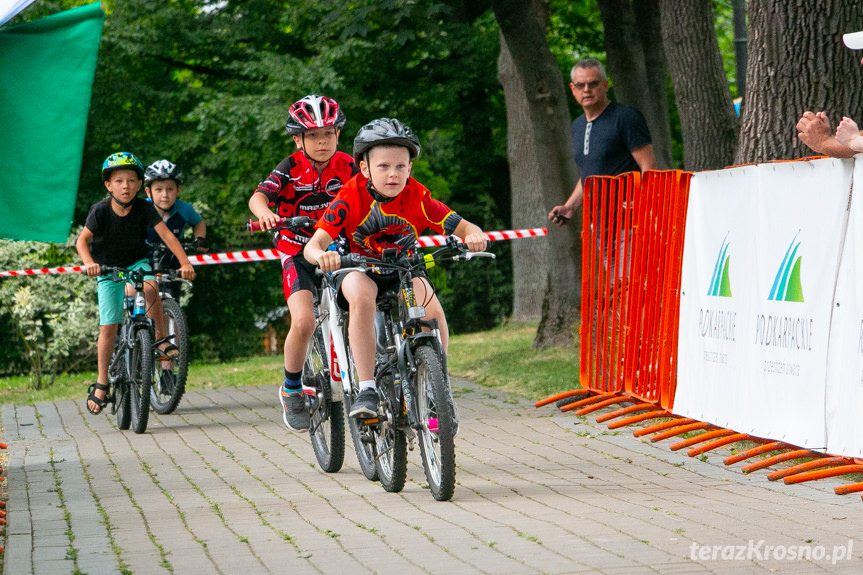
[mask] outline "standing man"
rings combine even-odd
[[[565,204],[553,207],[547,218],[561,226],[568,223],[574,212],[583,204],[583,181],[591,175],[617,175],[631,171],[656,169],[657,165],[649,131],[643,115],[635,108],[609,100],[607,95],[608,81],[603,65],[596,59],[589,58],[580,61],[572,68],[570,88],[576,100],[585,112],[572,123],[572,138],[575,151],[575,160],[581,176],[573,192]]]

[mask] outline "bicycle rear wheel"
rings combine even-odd
[[[150,402],[155,412],[161,414],[170,414],[176,409],[184,394],[189,362],[189,340],[187,326],[183,310],[176,299],[165,297],[162,302],[169,341],[178,347],[179,354],[174,362],[174,369],[163,369],[161,360],[155,363],[155,377],[152,385]]]
[[[150,398],[154,375],[154,360],[153,339],[149,329],[139,329],[136,334],[134,347],[131,354],[130,374],[131,378],[128,387],[130,397],[132,428],[134,432],[140,434],[145,432],[147,427],[150,407]]]
[[[118,381],[114,386],[113,390],[114,396],[114,406],[113,410],[116,415],[117,425],[118,429],[123,430],[129,430],[131,423],[131,411],[129,387],[127,381]]]
[[[315,330],[306,357],[303,373],[303,384],[316,390],[315,398],[310,398],[310,433],[311,441],[318,463],[325,472],[334,473],[340,470],[344,462],[345,442],[343,406],[342,401],[333,401],[330,386],[330,381],[326,350],[320,329]]]
[[[360,420],[347,416],[348,424],[360,468],[365,477],[371,481],[378,481],[379,477],[375,462],[377,454],[375,440],[368,425],[364,425]],[[345,414],[349,414],[353,400],[359,393],[358,382],[354,368],[353,358],[347,338],[347,328],[344,332],[349,365],[351,372],[352,389],[350,394],[346,394],[344,398],[344,406]]]
[[[123,357],[123,351],[115,347],[108,373],[111,384],[111,392],[113,395],[112,413],[116,416],[118,430],[129,430],[131,423],[131,415],[128,388],[128,384],[125,379],[125,363]],[[115,345],[120,346],[116,342]]]
[[[375,462],[376,469],[382,485],[387,492],[400,492],[405,484],[407,468],[407,458],[406,439],[404,431],[396,427],[392,422],[383,421],[378,424],[373,424],[372,431],[374,436],[377,455]]]
[[[443,372],[442,363],[438,353],[429,345],[421,345],[414,352],[416,360],[416,406],[421,427],[418,434],[421,454],[426,477],[433,496],[437,501],[446,501],[452,497],[455,484],[455,464],[453,407],[451,400],[448,381]]]

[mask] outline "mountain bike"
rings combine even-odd
[[[116,415],[118,429],[124,430],[132,428],[134,432],[140,434],[146,431],[149,416],[151,387],[154,379],[154,363],[157,357],[154,339],[154,328],[152,320],[146,316],[146,301],[144,293],[144,276],[153,273],[145,270],[130,270],[121,267],[101,266],[103,274],[111,274],[110,281],[118,282],[122,281],[127,282],[134,287],[134,296],[124,296],[124,322],[118,330],[108,370],[108,378],[113,394],[112,414]]]
[[[192,285],[189,281],[182,279],[178,271],[162,266],[165,258],[172,255],[169,248],[165,244],[148,242],[153,254],[153,273],[156,277],[159,287],[159,293],[165,317],[166,336],[154,342],[157,347],[166,342],[177,347],[179,353],[173,361],[174,365],[170,368],[164,368],[161,361],[156,362],[154,384],[151,390],[151,407],[159,414],[169,414],[175,411],[184,394],[189,364],[190,342],[186,318],[179,301],[181,284]],[[194,250],[194,244],[189,241],[182,244],[184,251]]]
[[[322,287],[316,284],[313,294],[315,309],[316,326],[307,350],[302,377],[304,398],[310,414],[310,438],[318,463],[325,472],[334,473],[340,470],[344,461],[345,440],[344,427],[344,413],[338,363],[327,344],[330,340],[328,331],[324,329],[328,324],[329,315],[326,301],[321,305]],[[281,218],[275,232],[283,229],[295,232],[301,229],[310,229],[314,224],[314,220],[304,216],[289,218]],[[250,221],[247,226],[250,232],[262,231],[259,222]]]
[[[407,443],[418,439],[425,475],[434,498],[439,501],[449,500],[453,495],[455,483],[455,457],[454,440],[459,424],[457,407],[453,397],[437,320],[425,318],[425,309],[414,293],[413,278],[422,276],[424,270],[444,261],[467,261],[475,257],[496,257],[489,252],[470,252],[456,237],[449,237],[445,246],[430,254],[421,253],[399,254],[396,249],[386,249],[380,259],[351,254],[342,257],[343,267],[331,273],[335,276],[353,271],[367,272],[389,270],[398,274],[399,281],[394,288],[379,294],[377,302],[375,380],[379,398],[378,417],[350,420],[356,451],[365,475],[370,478],[366,468],[373,461],[377,477],[386,491],[399,492],[405,485],[407,466]],[[341,376],[351,384],[344,387],[347,409],[360,390],[350,366]],[[350,362],[350,341],[344,350]]]

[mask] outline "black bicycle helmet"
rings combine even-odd
[[[146,169],[144,176],[145,182],[145,186],[149,187],[151,183],[156,181],[173,180],[179,185],[182,183],[182,175],[175,164],[166,159],[162,159],[150,164]]]
[[[286,123],[286,130],[289,135],[298,135],[310,130],[330,126],[340,129],[346,124],[346,117],[339,105],[334,99],[313,94],[305,97],[291,105],[289,109],[289,118]]]
[[[357,164],[364,157],[368,150],[377,145],[393,145],[405,147],[409,150],[411,161],[420,154],[421,148],[419,140],[409,127],[396,119],[380,118],[365,125],[359,130],[353,144],[353,155]]]

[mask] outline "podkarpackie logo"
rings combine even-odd
[[[768,299],[776,301],[797,302],[803,302],[804,300],[800,276],[800,272],[802,256],[797,255],[801,244],[797,239],[800,234],[800,231],[795,235],[786,251],[775,277]]]
[[[728,234],[726,234],[717,256],[711,281],[707,296],[732,297],[730,285],[729,271],[730,255],[728,255],[729,245],[727,241]]]

